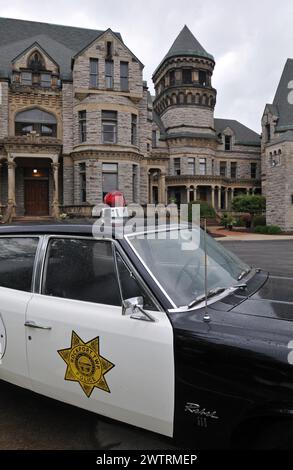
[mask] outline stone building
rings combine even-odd
[[[143,77],[143,64],[127,47],[120,34],[111,30],[99,31],[10,19],[0,19],[0,208],[5,221],[17,217],[57,217],[62,212],[89,214],[92,206],[101,202],[108,191],[116,189],[123,191],[128,202],[151,203],[185,202],[197,199],[207,200],[218,209],[228,209],[234,195],[240,192],[260,192],[260,136],[235,120],[213,119],[217,92],[212,86],[212,77],[215,64],[213,56],[208,54],[185,26],[153,74],[156,96],[152,98]]]
[[[293,59],[288,59],[285,65],[274,99],[272,104],[266,104],[262,120],[262,181],[263,191],[266,196],[267,202],[267,223],[279,225],[285,231],[293,231]]]

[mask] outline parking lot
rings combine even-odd
[[[166,449],[171,447],[165,441],[150,434],[135,430],[119,425],[103,423],[97,428],[95,415],[51,400],[2,382],[0,386],[0,449],[96,449],[100,448],[107,449],[151,449],[162,448]],[[279,241],[253,242],[238,241],[222,242],[225,247],[230,249],[240,256],[248,264],[268,270],[274,275],[293,276],[293,241],[289,240]]]

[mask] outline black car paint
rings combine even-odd
[[[293,370],[288,361],[289,350],[288,345],[293,339],[293,304],[272,302],[270,294],[276,290],[275,283],[279,280],[268,278],[259,290],[249,296],[233,295],[225,299],[227,308],[217,309],[217,303],[207,310],[211,318],[209,323],[204,322],[204,310],[188,311],[170,315],[174,331],[176,380],[175,437],[183,434],[191,440],[190,444],[202,447],[229,447],[234,435],[244,424],[250,428],[250,437],[255,436],[255,422],[260,423],[260,419],[266,418],[266,424],[277,417],[293,417]],[[202,427],[202,419],[186,410],[186,403],[197,403],[201,410],[216,411],[217,419],[206,418],[206,427]],[[288,296],[292,294],[288,284]],[[232,297],[236,306],[231,305]],[[221,301],[221,308],[225,302]]]
[[[270,420],[286,416],[293,419],[293,370],[288,361],[289,350],[288,345],[293,339],[293,280],[271,277],[262,271],[256,272],[247,282],[247,289],[240,289],[218,302],[211,304],[208,308],[211,322],[204,322],[205,309],[187,310],[176,313],[168,311],[172,306],[162,293],[156,283],[135,255],[124,239],[118,241],[124,251],[167,313],[174,331],[175,381],[175,401],[174,436],[188,445],[199,447],[229,447],[235,434],[244,425],[247,432],[254,436],[255,432],[255,421],[259,422],[263,419]],[[0,229],[0,235],[11,234],[58,234],[92,236],[92,226],[63,225],[51,226],[4,227]],[[198,413],[191,413],[187,407],[188,403],[196,404]]]

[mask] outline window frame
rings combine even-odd
[[[251,179],[257,179],[257,163],[255,162],[251,162],[250,165],[250,175]]]
[[[113,90],[114,88],[114,62],[115,61],[106,59],[105,62],[105,89],[108,90]],[[107,65],[111,66],[111,73],[108,73],[107,69]],[[108,86],[109,85],[111,86]]]
[[[99,59],[97,58],[90,58],[89,61],[89,88],[94,89],[100,88],[99,87]],[[93,72],[92,66],[95,65],[95,69]]]
[[[79,110],[78,113],[78,121],[79,139],[79,143],[85,143],[87,140],[87,111],[85,110]],[[84,113],[83,117],[82,118],[82,113]]]
[[[107,110],[102,110],[101,113],[101,119],[102,139],[102,144],[109,145],[114,145],[118,143],[118,111],[114,110],[115,111]],[[113,126],[113,130],[112,132],[114,137],[113,141],[109,141],[105,140],[105,135],[112,134],[108,131],[105,131],[103,127],[107,125],[111,125]],[[111,113],[116,114],[116,118],[110,116],[106,117],[107,116],[103,113]]]
[[[121,301],[121,314],[122,316],[123,295],[122,286],[119,273],[119,268],[117,262],[116,253],[118,252],[127,269],[134,275],[137,282],[150,298],[152,300],[158,311],[165,312],[165,310],[148,286],[120,245],[117,241],[107,237],[99,238],[98,239],[90,236],[55,234],[48,235],[43,235],[39,236],[40,240],[39,249],[36,254],[36,258],[37,262],[36,271],[38,283],[33,292],[46,297],[50,297],[42,293],[45,280],[44,272],[45,274],[47,255],[51,238],[52,239],[65,239],[86,240],[90,240],[94,242],[107,242],[111,243],[114,265],[115,274],[116,274]],[[101,304],[79,300],[75,300],[64,298],[59,298],[65,300],[86,303],[91,303],[95,305],[107,305],[105,304]],[[34,237],[31,234],[29,238]]]
[[[120,61],[120,91],[125,92],[129,92],[129,62],[124,61]],[[122,70],[124,66],[127,66],[127,73],[126,75],[122,74]]]

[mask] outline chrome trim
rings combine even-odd
[[[103,241],[107,241],[112,243],[110,244],[117,243],[117,242],[111,238],[103,238],[97,239],[90,236],[80,236],[72,234],[72,235],[65,234],[67,235],[60,234],[52,234],[48,235],[44,235],[44,242],[42,246],[42,262],[39,288],[39,292],[38,293],[42,295],[46,295],[42,293],[42,288],[44,280],[44,275],[46,260],[47,251],[49,243],[51,239],[72,239],[91,240],[92,242]]]
[[[26,327],[38,329],[45,330],[52,330],[52,327],[50,326],[41,325],[36,323],[37,322],[31,321],[26,321],[24,325]]]
[[[129,271],[133,274],[140,285],[150,298],[158,310],[159,311],[164,312],[166,311],[162,307],[157,299],[148,287],[142,277],[129,259],[127,255],[123,250],[121,246],[116,242],[117,243],[116,248],[123,261],[126,265]],[[122,301],[123,299],[123,294],[122,296]]]
[[[139,283],[149,296],[154,303],[154,304],[158,309],[158,311],[165,312],[165,311],[154,296],[146,284],[135,268],[118,242],[112,238],[101,238],[97,239],[92,237],[86,236],[70,235],[66,234],[66,235],[59,234],[57,235],[52,234],[48,235],[44,235],[40,251],[39,261],[40,265],[39,266],[40,272],[38,272],[39,276],[39,288],[37,293],[41,295],[46,295],[42,293],[42,288],[45,277],[44,274],[46,262],[48,245],[51,239],[73,239],[90,240],[93,242],[104,242],[106,241],[111,243],[113,252],[117,251],[113,248],[116,248],[120,255],[123,261],[129,268],[131,272],[133,272]],[[118,279],[120,294],[123,302],[122,288],[120,291],[120,279],[118,275],[118,267],[114,266],[116,271]],[[116,263],[116,259],[114,257],[114,263]],[[115,255],[116,258],[116,252]]]

